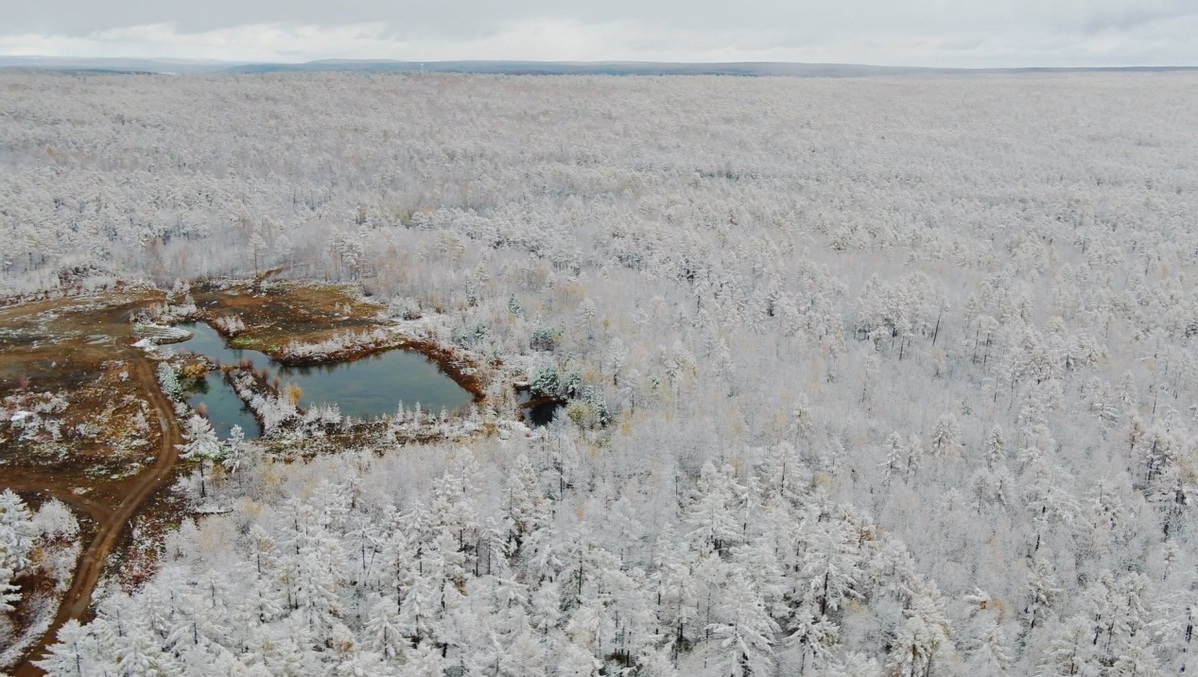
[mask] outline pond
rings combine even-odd
[[[194,333],[193,338],[178,345],[180,350],[202,354],[221,364],[235,364],[245,360],[279,378],[282,386],[293,384],[301,389],[300,406],[304,408],[323,403],[335,403],[343,415],[359,418],[371,418],[394,413],[401,401],[410,411],[418,402],[423,410],[434,413],[460,411],[471,403],[473,397],[439,369],[437,364],[420,353],[396,349],[352,361],[311,367],[287,367],[277,364],[260,351],[231,349],[217,332],[206,324],[197,323],[183,326]],[[233,424],[241,425],[247,436],[261,433],[251,414],[219,373],[209,373],[205,383],[207,391],[190,394],[187,402],[194,407],[202,402],[208,410],[208,416],[219,437],[225,438]]]
[[[551,424],[560,411],[564,408],[566,401],[558,398],[543,396],[534,397],[526,390],[518,392],[518,399],[524,420],[536,427],[542,427]]]
[[[187,402],[193,409],[199,409],[202,404],[206,416],[220,439],[227,439],[233,425],[239,425],[247,438],[260,436],[262,432],[261,427],[246,404],[240,399],[229,384],[224,381],[222,375],[219,371],[209,373],[194,386],[183,391]]]

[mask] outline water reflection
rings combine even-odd
[[[189,341],[179,344],[179,349],[203,354],[221,364],[237,364],[247,360],[257,369],[265,369],[284,386],[292,384],[301,388],[300,406],[306,408],[319,404],[336,404],[343,415],[365,418],[394,413],[400,400],[409,409],[419,403],[424,411],[437,413],[443,410],[454,413],[469,405],[472,396],[442,372],[436,363],[416,352],[393,350],[353,361],[306,367],[284,367],[273,362],[262,352],[229,348],[217,332],[206,324],[198,323],[185,327],[195,334]],[[205,381],[205,393],[197,392],[187,399],[192,406],[201,401],[207,406],[210,420],[223,437],[234,423],[241,425],[249,437],[257,428],[256,423],[245,424],[246,411],[240,400],[218,373],[210,373]]]

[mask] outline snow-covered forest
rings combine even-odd
[[[1194,670],[1193,624],[1198,612],[1198,294],[1198,76],[1140,73],[867,79],[516,77],[390,75],[134,76],[0,75],[0,293],[10,297],[86,293],[126,279],[162,285],[284,268],[282,278],[354,283],[398,322],[422,322],[442,343],[521,367],[535,390],[569,400],[549,426],[527,429],[494,383],[483,406],[499,425],[464,442],[369,446],[287,463],[254,448],[205,489],[231,511],[187,520],[163,542],[158,571],[139,589],[107,585],[94,622],[65,626],[45,666],[52,675],[149,674],[514,675],[1152,675]]]
[[[14,491],[0,491],[0,664],[9,664],[20,656],[12,615],[17,610],[15,604],[20,601],[39,609],[57,605],[55,597],[69,586],[72,567],[79,554],[77,543],[78,523],[65,504],[52,498],[33,511]],[[40,619],[43,632],[50,618]]]

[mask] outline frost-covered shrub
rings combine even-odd
[[[239,316],[231,315],[224,315],[212,319],[211,322],[215,327],[227,336],[235,336],[245,331],[246,327],[243,320]]]
[[[157,378],[164,394],[168,397],[174,400],[179,400],[182,396],[182,390],[176,374],[170,364],[166,362],[160,362],[157,368]]]
[[[11,572],[20,572],[29,565],[28,556],[32,547],[35,534],[31,513],[22,499],[13,491],[7,489],[0,493],[0,566],[8,567]]]
[[[250,408],[261,422],[265,433],[270,433],[279,429],[286,423],[295,419],[298,415],[298,411],[294,403],[284,396],[280,395],[265,395],[255,391],[253,378],[247,370],[236,370],[230,373],[228,380],[236,393]]]
[[[408,321],[420,319],[423,315],[420,305],[416,300],[410,297],[395,297],[388,304],[387,312],[392,317],[396,317]]]
[[[321,403],[313,406],[308,410],[303,419],[305,423],[313,426],[324,427],[339,426],[343,421],[343,417],[336,403]]]
[[[555,397],[560,397],[561,383],[557,368],[552,365],[546,365],[538,370],[529,382],[529,387],[530,391],[534,396]]]
[[[67,506],[57,499],[51,499],[41,506],[32,521],[34,529],[49,539],[72,538],[78,533],[78,522]]]
[[[559,335],[559,332],[549,327],[538,327],[533,331],[530,343],[530,349],[538,351],[552,351],[556,346]]]
[[[488,332],[488,328],[485,323],[479,322],[473,326],[455,335],[455,343],[464,348],[473,348],[486,339]]]
[[[381,328],[367,332],[348,332],[336,335],[320,342],[304,344],[297,341],[292,341],[285,345],[283,351],[285,357],[292,359],[307,359],[328,357],[342,353],[378,349],[387,345],[392,339],[391,334]]]

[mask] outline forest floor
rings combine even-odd
[[[0,474],[0,490],[11,489],[34,501],[55,497],[75,510],[84,547],[71,583],[48,630],[29,646],[15,676],[42,674],[34,664],[67,619],[86,619],[96,585],[103,577],[131,585],[152,572],[155,548],[138,541],[159,536],[182,518],[183,507],[168,488],[177,476],[176,460],[182,439],[172,402],[163,394],[157,382],[154,360],[137,344],[134,317],[164,306],[165,294],[157,291],[124,289],[86,296],[34,301],[0,307]],[[198,318],[210,322],[222,316],[237,316],[245,326],[230,339],[231,347],[255,349],[283,360],[287,343],[319,343],[350,332],[368,332],[386,327],[378,306],[355,298],[341,287],[273,284],[264,289],[247,284],[193,289]],[[455,351],[430,340],[397,337],[387,342],[328,354],[322,361],[338,361],[393,348],[416,350],[433,359],[454,380],[480,400],[485,386],[472,365]],[[128,526],[135,517],[137,538]],[[23,619],[32,626],[37,619]]]

